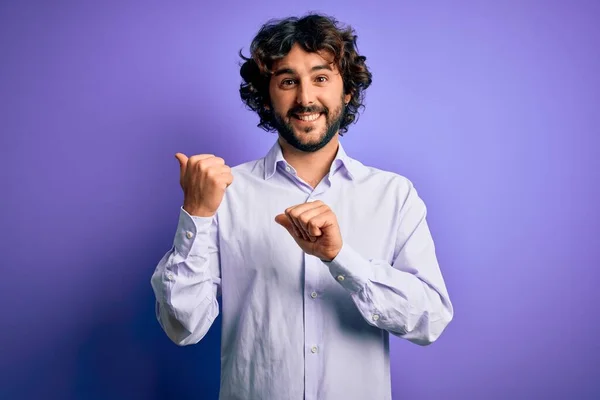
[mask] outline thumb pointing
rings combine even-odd
[[[179,162],[181,168],[182,167],[187,164],[188,158],[188,157],[181,153],[177,153],[176,152],[175,157]]]
[[[285,214],[280,214],[275,217],[275,222],[287,229],[289,232],[290,228],[290,225],[291,223],[288,218]]]

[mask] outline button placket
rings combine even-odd
[[[305,381],[305,390],[306,398],[317,398],[317,394],[319,385],[319,378],[322,374],[322,363],[319,356],[322,351],[322,333],[323,327],[320,319],[314,317],[321,314],[321,302],[318,300],[320,295],[319,290],[319,283],[322,278],[323,270],[322,265],[315,257],[305,254],[304,257],[304,288],[305,292],[304,299],[304,351],[306,356],[304,361]]]

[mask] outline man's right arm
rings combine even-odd
[[[156,312],[159,323],[170,339],[178,345],[182,346],[197,343],[205,336],[219,312],[217,297],[220,293],[220,269],[218,239],[218,226],[216,216],[208,217],[191,216],[181,207],[177,229],[172,248],[160,260],[151,279],[151,283],[156,299]]]

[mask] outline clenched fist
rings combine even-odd
[[[337,219],[331,208],[318,199],[317,201],[308,202],[287,208],[284,213],[280,214],[275,217],[275,221],[284,227],[291,235],[302,250],[306,253],[317,257],[324,261],[330,261],[334,259],[341,250],[343,241]]]
[[[180,184],[184,193],[184,203],[183,208],[191,215],[205,217],[209,217],[214,215],[222,201],[226,188],[233,182],[233,176],[231,172],[231,168],[225,164],[224,160],[211,154],[202,154],[189,157],[181,153],[176,153],[175,156],[179,162],[180,166]]]

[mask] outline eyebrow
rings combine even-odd
[[[276,76],[285,75],[283,74],[297,75],[296,71],[291,68],[281,68],[276,71],[273,75]],[[313,72],[321,70],[327,70],[332,71],[331,65],[323,64],[322,65],[318,65],[311,68],[311,72]]]

